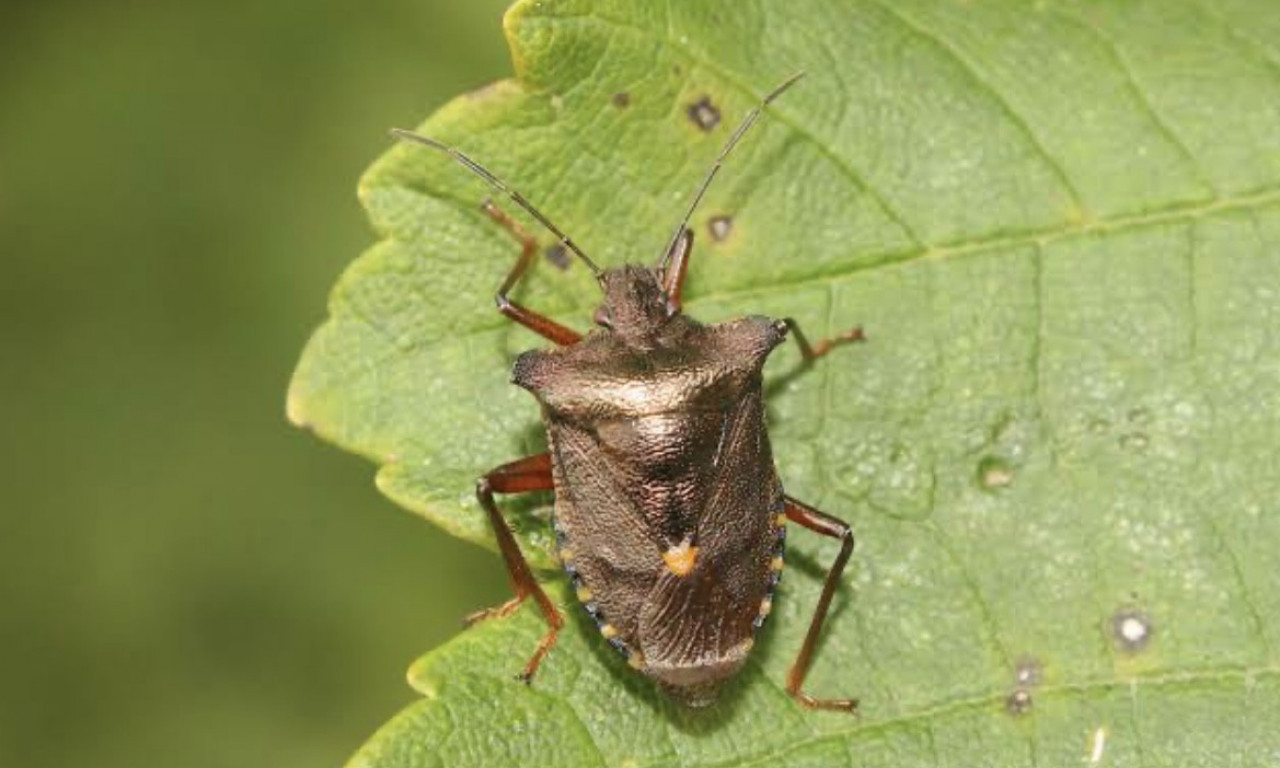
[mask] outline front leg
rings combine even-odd
[[[527,270],[538,251],[538,241],[526,233],[517,222],[487,199],[482,206],[486,213],[497,223],[509,232],[522,246],[522,253],[495,295],[495,301],[500,313],[560,346],[569,346],[577,343],[581,338],[581,334],[523,306],[509,299],[508,294]]]
[[[558,632],[563,625],[562,617],[535,579],[508,525],[498,509],[493,497],[493,492],[509,494],[554,490],[550,454],[544,453],[531,456],[500,466],[478,480],[476,488],[477,498],[488,515],[511,581],[515,597],[503,605],[473,614],[466,619],[468,624],[495,616],[505,616],[515,609],[529,597],[533,596],[550,628],[519,676],[526,683],[530,682],[542,660],[555,644]]]
[[[856,327],[829,339],[823,339],[811,345],[806,336],[801,330],[797,322],[789,316],[782,321],[793,336],[799,346],[806,365],[827,354],[835,347],[841,344],[866,340],[861,327]]]

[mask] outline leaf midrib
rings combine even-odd
[[[762,297],[791,292],[818,284],[828,284],[885,268],[908,265],[920,259],[942,259],[966,257],[994,251],[1009,250],[1032,246],[1041,248],[1057,241],[1100,234],[1112,234],[1192,220],[1226,212],[1259,210],[1280,202],[1280,186],[1264,188],[1248,194],[1219,197],[1204,201],[1175,204],[1169,207],[1140,213],[1067,223],[1039,229],[969,238],[934,246],[925,246],[915,250],[882,253],[878,259],[821,269],[798,277],[772,279],[768,284],[702,293],[691,291],[693,297],[685,304],[692,307],[701,302],[718,302],[727,299]],[[579,317],[593,309],[595,304],[576,304],[555,313],[554,317]],[[510,327],[510,323],[504,320],[472,326],[465,333],[484,333]],[[453,197],[399,187],[391,188],[443,202],[462,204]],[[408,243],[389,233],[384,233],[384,240]],[[428,348],[450,336],[414,347]]]

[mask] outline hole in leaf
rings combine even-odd
[[[1031,710],[1033,705],[1033,699],[1030,691],[1024,688],[1017,688],[1005,699],[1006,710],[1010,715],[1017,716],[1025,714]]]
[[[979,461],[977,469],[977,481],[983,490],[991,491],[1010,486],[1015,478],[1015,473],[1011,464],[1002,458],[994,456],[987,456]]]
[[[1111,634],[1118,649],[1130,653],[1138,653],[1145,649],[1148,645],[1154,629],[1150,619],[1145,613],[1135,609],[1123,609],[1114,614],[1111,620]]]

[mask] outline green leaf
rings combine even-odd
[[[798,531],[778,607],[747,668],[714,710],[687,713],[666,700],[615,656],[559,585],[552,592],[573,619],[531,688],[512,682],[544,628],[533,607],[469,630],[414,665],[410,681],[425,697],[394,718],[354,759],[358,766],[567,765],[1274,765],[1280,763],[1280,141],[1280,5],[1264,0],[1059,3],[796,0],[785,4],[548,1],[519,3],[505,19],[517,77],[455,100],[420,128],[463,149],[514,184],[603,265],[653,261],[730,130],[770,87],[801,67],[809,75],[775,104],[728,163],[698,213],[687,311],[710,322],[752,312],[795,317],[815,336],[862,324],[869,339],[794,377],[795,349],[782,348],[768,366],[770,427],[781,475],[791,493],[851,522],[859,542],[809,677],[815,695],[861,697],[862,718],[799,710],[780,689],[837,546]],[[380,489],[463,539],[491,542],[472,492],[475,476],[543,445],[535,401],[506,381],[515,354],[543,342],[494,313],[490,298],[519,249],[477,209],[490,190],[440,154],[409,145],[392,147],[363,178],[360,195],[382,239],[345,273],[292,381],[288,410],[294,421],[380,463]],[[541,260],[519,293],[521,301],[585,330],[598,293],[586,269]],[[545,504],[505,499],[527,554],[550,570]],[[709,133],[689,119],[687,107],[707,97],[723,118]],[[730,235],[716,242],[707,222],[732,216]],[[1125,644],[1119,627],[1150,629],[1143,643]]]

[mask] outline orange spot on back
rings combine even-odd
[[[677,576],[684,577],[692,570],[696,562],[699,548],[691,545],[691,541],[687,538],[678,545],[672,547],[662,554],[662,558],[668,569]]]

